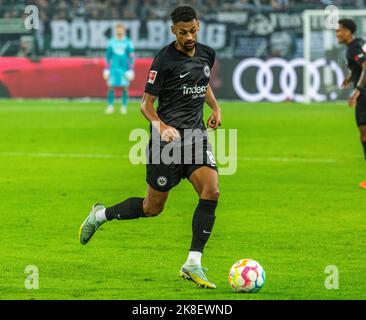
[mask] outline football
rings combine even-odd
[[[234,291],[238,292],[251,293],[255,293],[259,291],[263,286],[265,282],[265,272],[263,268],[257,261],[250,259],[241,259],[234,264],[231,268],[229,274],[229,282]]]

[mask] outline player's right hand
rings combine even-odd
[[[343,82],[342,83],[341,88],[344,89],[348,89],[350,87],[351,81],[349,78],[345,78]]]
[[[180,134],[178,130],[173,127],[168,126],[166,125],[162,125],[160,129],[161,140],[168,142],[168,143],[173,141],[180,140]]]
[[[103,77],[106,82],[109,78],[110,74],[110,70],[108,69],[104,69],[103,72]]]
[[[355,107],[357,103],[357,99],[359,98],[360,94],[360,90],[356,89],[352,92],[352,93],[348,100],[348,104],[350,108]]]
[[[211,128],[212,130],[216,130],[221,124],[221,113],[220,108],[219,110],[213,111],[210,117],[208,118],[207,123],[207,127]]]

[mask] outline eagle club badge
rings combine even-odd
[[[157,74],[157,71],[152,70],[149,72],[148,83],[153,84],[154,84]]]
[[[209,78],[210,76],[210,69],[208,65],[206,65],[203,70],[206,77]]]

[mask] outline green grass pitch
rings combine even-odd
[[[78,229],[94,202],[101,201],[109,206],[131,196],[145,196],[145,165],[132,165],[126,156],[134,142],[128,141],[129,134],[133,128],[148,128],[148,124],[139,111],[139,103],[132,103],[126,116],[117,113],[109,116],[103,114],[104,102],[30,101],[0,100],[0,218],[0,299],[297,299],[366,299],[366,224],[366,191],[359,188],[357,183],[366,178],[366,168],[354,118],[354,112],[344,104],[314,104],[307,106],[292,103],[276,104],[264,103],[252,104],[221,102],[224,129],[238,129],[238,159],[236,175],[220,176],[220,197],[215,227],[203,257],[203,265],[209,268],[208,276],[217,286],[217,290],[205,290],[178,278],[178,270],[186,259],[191,239],[191,219],[198,199],[190,184],[185,180],[172,190],[164,212],[155,218],[106,223],[86,247],[78,243]],[[265,287],[258,294],[237,294],[232,291],[227,279],[230,266],[241,258],[257,259],[265,269],[267,277]],[[39,290],[27,290],[24,286],[27,265],[36,265],[39,270]],[[324,285],[327,275],[324,268],[333,264],[339,269],[339,290],[327,290]]]

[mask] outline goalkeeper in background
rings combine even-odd
[[[122,88],[122,99],[121,114],[127,114],[128,92],[129,83],[134,79],[134,73],[133,69],[134,63],[134,47],[132,42],[125,34],[125,27],[121,24],[116,24],[116,37],[109,40],[106,52],[106,61],[107,65],[103,73],[103,78],[107,81],[108,89],[107,100],[108,98],[108,106],[105,113],[110,114],[114,112],[115,88]]]

